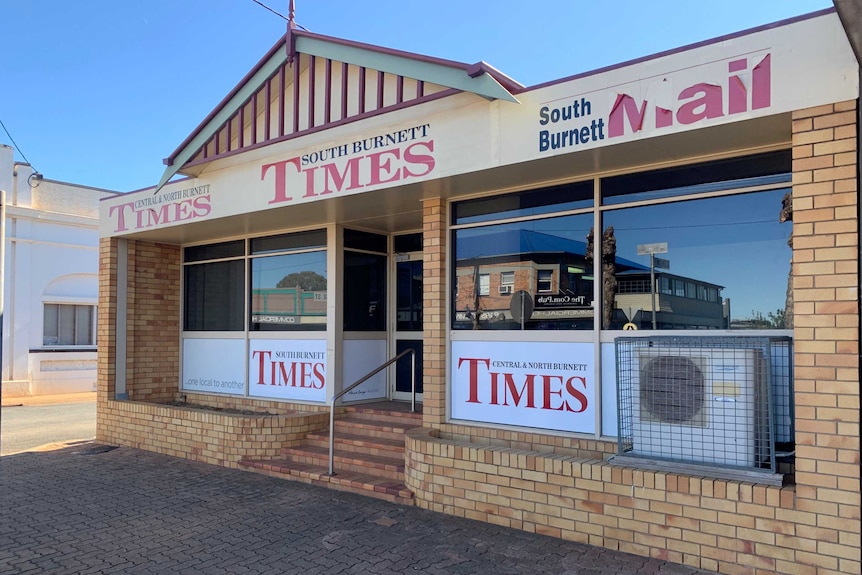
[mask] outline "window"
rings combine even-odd
[[[184,267],[184,331],[240,331],[244,329],[244,267],[245,263],[243,259],[232,259],[216,261],[200,261],[213,257],[242,255],[244,251],[244,241],[185,248],[184,253],[185,260],[195,262]]]
[[[541,269],[537,271],[537,292],[551,292],[553,289],[553,270],[541,270]]]
[[[789,150],[779,151],[602,178],[597,195],[592,182],[581,182],[458,202],[452,205],[453,255],[453,329],[593,329],[595,324],[594,293],[602,296],[601,328],[621,329],[633,316],[639,329],[744,329],[783,328],[790,250],[785,243],[793,225],[778,221],[792,166]],[[524,280],[511,288],[527,290],[534,304],[529,318],[521,324],[514,322],[507,297],[509,272]],[[651,289],[650,258],[638,252],[639,245],[667,243],[670,267],[662,266],[656,274],[656,290]],[[603,275],[601,289],[593,289],[595,273]],[[601,222],[601,234],[592,230],[597,215]],[[489,285],[487,275],[497,280],[501,283]],[[600,209],[596,208],[594,197],[601,197]]]
[[[326,251],[314,251],[294,254],[283,254],[252,258],[251,263],[251,314],[250,331],[260,331],[325,330],[326,324],[327,281],[326,276]]]
[[[43,326],[43,346],[95,346],[95,314],[96,306],[92,305],[53,304],[46,303],[44,307]]]
[[[593,325],[593,264],[587,253],[589,236],[593,220],[592,214],[580,214],[551,217],[541,214],[515,222],[455,226],[454,236],[453,329],[524,330],[569,329],[591,329]],[[512,313],[512,295],[522,289],[534,303],[526,319]]]
[[[638,245],[654,243],[667,243],[667,258],[678,276],[672,279],[673,295],[687,299],[685,306],[671,304],[657,310],[657,322],[665,329],[783,329],[787,282],[790,271],[791,250],[786,243],[793,224],[779,222],[782,199],[788,190],[780,189],[610,210],[603,213],[603,225],[614,229],[618,258],[649,264],[647,257],[638,254]],[[616,306],[649,309],[648,302],[631,299],[624,302],[617,297]],[[651,321],[639,324],[639,329],[652,329]],[[662,280],[658,290],[665,295],[668,286]]]
[[[251,284],[250,331],[320,331],[326,329],[327,276],[326,271],[326,233],[322,230],[309,231],[254,238],[250,239],[250,278]]]
[[[343,293],[344,310],[343,315],[343,330],[348,331],[386,331],[386,274],[388,238],[384,235],[344,228]]]
[[[282,234],[184,248],[184,308],[183,330],[188,331],[255,331],[326,330],[326,231],[316,231]],[[250,316],[246,324],[246,308]]]
[[[479,275],[479,284],[478,295],[482,296],[486,296],[490,295],[490,274],[485,273]]]
[[[500,277],[500,294],[512,294],[514,291],[515,276],[514,271],[509,271],[505,272],[501,272]]]

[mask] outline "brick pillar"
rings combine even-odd
[[[423,319],[424,323],[423,344],[423,424],[427,427],[439,427],[445,422],[446,390],[446,328],[447,324],[446,311],[448,295],[446,289],[446,202],[439,197],[423,201],[423,240],[424,244],[423,269]]]
[[[115,385],[116,347],[116,314],[117,308],[116,299],[118,242],[117,238],[101,238],[99,249],[99,274],[97,320],[97,346],[98,350],[97,371],[97,400],[100,405],[113,397]]]
[[[126,378],[129,399],[138,400],[161,401],[174,399],[179,387],[181,269],[180,247],[173,245],[129,240],[128,245],[127,341]]]
[[[813,543],[797,546],[796,563],[817,567],[816,572],[859,573],[860,563],[860,484],[859,281],[857,113],[855,102],[851,101],[793,112],[793,279],[795,302],[794,353],[796,422],[796,512],[804,512],[807,526],[797,522],[795,536]]]

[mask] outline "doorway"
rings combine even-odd
[[[416,399],[421,402],[422,392],[423,313],[423,261],[421,252],[396,254],[395,293],[395,327],[393,339],[394,351],[396,355],[408,349],[415,350],[416,376]],[[395,374],[391,392],[391,399],[409,401],[411,397],[411,362],[408,356],[398,361],[395,367]]]

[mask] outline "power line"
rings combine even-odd
[[[274,14],[286,21],[289,21],[289,18],[280,13],[272,8],[268,6],[259,0],[251,0],[255,3]],[[308,31],[308,29],[303,26],[299,24],[294,22],[295,25],[303,30]]]
[[[20,148],[16,143],[8,130],[5,125],[0,118],[0,125],[3,129],[13,146],[18,152],[24,161],[28,164],[32,165],[23,153]]]
[[[276,15],[287,21],[288,19],[287,17],[268,6],[266,5],[262,2],[258,0],[252,0],[253,2],[257,4]]]

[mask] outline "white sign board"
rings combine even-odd
[[[451,415],[455,419],[573,432],[595,433],[595,386],[593,345],[587,343],[497,342],[452,342]]]
[[[326,340],[283,340],[257,339],[249,341],[249,396],[279,399],[318,402],[326,402]]]
[[[240,339],[183,339],[182,390],[199,392],[240,395],[245,393],[244,355],[245,351],[245,339]]]

